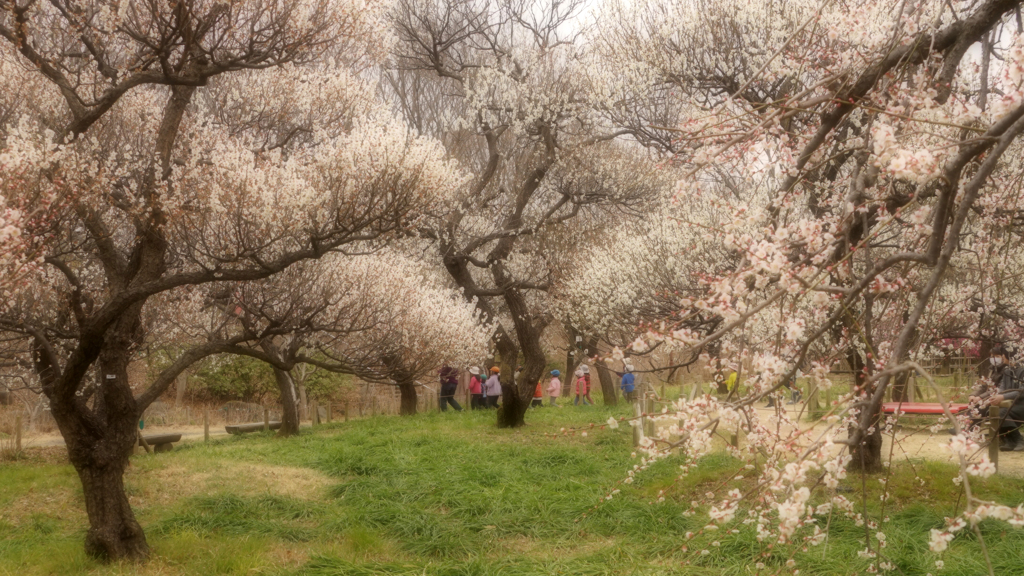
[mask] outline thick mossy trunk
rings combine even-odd
[[[497,347],[502,360],[501,372],[502,390],[502,403],[499,409],[497,424],[499,428],[519,427],[525,425],[525,416],[531,404],[538,383],[546,365],[546,358],[539,344],[539,333],[531,333],[532,344],[523,348],[523,364],[518,379],[515,378],[515,365],[519,355],[515,344],[510,342],[499,343]]]
[[[851,452],[852,460],[848,469],[854,471],[862,471],[868,473],[877,473],[883,471],[882,460],[882,438],[880,426],[883,417],[880,405],[871,418],[867,428],[858,443],[851,446]],[[847,354],[847,360],[854,372],[854,384],[858,395],[863,394],[870,398],[874,392],[874,388],[865,390],[867,379],[865,369],[866,365],[859,352],[851,348]],[[851,436],[856,435],[858,431],[852,431]]]
[[[403,382],[398,384],[400,392],[400,415],[405,416],[417,415],[417,393],[415,384],[411,382]]]
[[[280,438],[299,434],[299,423],[298,394],[293,380],[288,372],[275,368],[274,371],[279,390],[282,407],[282,415],[281,426],[277,434]]]
[[[891,400],[894,402],[910,402],[909,388],[908,386],[910,373],[909,371],[905,371],[896,374],[893,378],[893,382],[891,392]]]
[[[882,456],[882,434],[880,425],[883,417],[880,411],[871,418],[871,433],[863,435],[859,443],[855,444],[851,447],[851,453],[852,459],[849,466],[850,471],[862,471],[868,473],[879,473],[883,471]]]
[[[92,418],[86,418],[77,405],[79,398],[67,399],[57,396],[51,397],[51,411],[65,440],[70,460],[81,480],[89,527],[84,541],[87,555],[103,561],[114,561],[123,559],[142,560],[148,557],[149,549],[144,532],[134,516],[124,488],[123,475],[138,437],[139,410],[132,394],[127,375],[128,353],[121,351],[104,350],[99,357],[99,380],[90,395]],[[116,347],[116,338],[108,338],[108,343]]]
[[[525,425],[525,414],[528,409],[532,395],[528,396],[521,394],[519,388],[514,385],[505,386],[503,383],[502,396],[502,404],[498,412],[498,428],[511,428],[520,427]]]
[[[597,361],[595,365],[602,390],[605,406],[617,406],[617,387],[611,373],[603,361]]]
[[[122,559],[141,560],[148,557],[149,549],[143,530],[135,518],[124,489],[123,474],[129,458],[125,455],[110,462],[76,467],[82,484],[85,503],[90,525],[85,541],[86,553],[95,558],[105,560],[117,560]]]

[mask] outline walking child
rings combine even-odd
[[[621,379],[620,387],[623,393],[624,398],[630,403],[635,402],[635,376],[633,373],[634,369],[632,365],[626,364],[624,367],[624,372]]]
[[[469,371],[471,375],[469,387],[471,398],[470,405],[471,409],[482,409],[486,407],[483,398],[482,390],[483,386],[483,378],[481,375],[481,369],[476,366],[472,366]]]
[[[491,375],[485,382],[484,387],[488,408],[498,408],[498,403],[501,392],[501,385],[499,377],[500,372],[500,368],[496,366],[491,368]]]
[[[542,385],[540,381],[538,381],[535,387],[534,395],[531,402],[531,407],[543,407],[543,394]]]
[[[589,391],[589,383],[582,368],[576,370],[574,374],[576,377],[576,395],[574,401],[574,405],[579,405],[581,399],[582,397],[584,405],[588,405]]]
[[[561,372],[557,369],[550,372],[551,378],[547,390],[548,392],[550,405],[554,407],[560,407],[557,403],[557,399],[561,393],[562,384],[559,378]]]

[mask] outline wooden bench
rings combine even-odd
[[[140,436],[139,446],[143,446],[147,445],[153,447],[154,452],[162,452],[171,451],[173,448],[173,443],[181,441],[181,433],[176,434],[166,434],[158,435]],[[145,444],[142,443],[144,439]]]
[[[938,403],[906,402],[887,402],[882,404],[884,413],[889,414],[895,413],[898,409],[902,414],[917,415],[942,415],[944,412],[942,405]],[[950,412],[954,415],[968,408],[969,404],[951,404],[948,405]]]
[[[1012,405],[1011,401],[1006,400],[997,405],[992,405],[988,407],[989,423],[989,434],[988,449],[990,461],[998,468],[999,451],[998,432],[1000,421],[1000,408],[1008,408]],[[941,404],[934,403],[888,402],[883,404],[883,411],[888,414],[892,414],[897,410],[904,414],[913,415],[943,415],[944,411]],[[949,406],[950,413],[956,414],[969,408],[968,404],[951,404]]]
[[[260,423],[253,423],[230,425],[225,426],[225,429],[228,434],[236,435],[245,433],[263,431],[266,427],[270,430],[277,430],[281,428],[281,422],[277,421],[278,422]]]

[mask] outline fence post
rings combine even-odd
[[[345,402],[344,407],[344,421],[347,422],[348,420],[348,416],[349,406],[348,402]]]
[[[22,416],[18,414],[15,420],[15,444],[16,452],[21,452],[22,448]]]
[[[641,418],[638,420],[634,421],[632,428],[633,430],[633,446],[636,447],[640,445],[640,442],[643,437],[643,424],[642,411],[639,402],[634,402],[633,406],[634,418]]]
[[[210,435],[209,432],[209,410],[205,408],[204,413],[204,442],[209,442]]]
[[[264,432],[269,432],[270,428],[269,423],[269,410],[268,408],[264,408],[264,415],[263,413],[264,421]]]
[[[989,454],[990,460],[996,468],[998,473],[999,438],[998,440],[999,420],[999,409],[996,405],[989,406],[989,415],[991,427],[991,435],[989,443]]]
[[[327,422],[330,423],[332,422],[332,405],[330,401],[328,401],[326,405],[326,412]]]
[[[806,409],[809,413],[814,414],[820,409],[819,394],[819,389],[813,377],[808,384]]]

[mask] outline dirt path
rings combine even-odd
[[[145,435],[176,433],[182,433],[182,441],[191,441],[202,440],[204,436],[203,426],[147,426],[144,431]],[[51,447],[64,445],[63,437],[58,433],[26,435],[23,439],[23,448]],[[228,434],[221,425],[215,428],[211,426],[210,437],[225,436]]]

